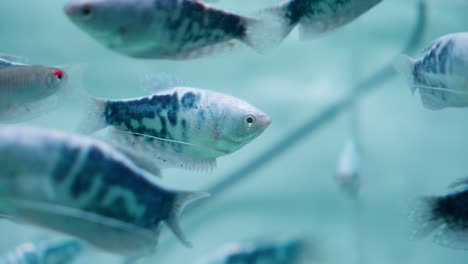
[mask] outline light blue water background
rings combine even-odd
[[[362,207],[360,213],[356,213],[353,202],[339,190],[333,178],[339,152],[350,133],[349,112],[343,114],[297,145],[209,205],[182,219],[182,227],[195,246],[192,250],[184,248],[167,230],[163,230],[160,250],[144,263],[190,263],[227,242],[263,237],[287,237],[295,235],[309,235],[320,240],[325,263],[425,263],[466,263],[468,252],[439,247],[428,239],[416,242],[408,240],[407,215],[412,200],[419,195],[442,194],[451,181],[468,175],[468,109],[451,109],[432,111],[423,108],[418,96],[412,96],[402,77],[398,77],[384,84],[373,93],[358,102],[359,129],[363,150],[362,164],[363,168]],[[0,4],[0,52],[26,57],[30,63],[50,65],[87,64],[82,83],[84,88],[94,95],[111,98],[124,98],[144,95],[139,82],[146,74],[164,72],[178,77],[192,86],[227,93],[246,100],[270,114],[273,120],[271,127],[260,137],[236,153],[219,159],[217,169],[210,173],[170,170],[165,171],[163,180],[168,186],[193,190],[203,190],[211,183],[256,157],[274,143],[290,136],[288,132],[344,95],[356,83],[371,74],[394,57],[404,45],[413,26],[416,12],[414,0],[387,0],[350,25],[312,41],[300,42],[296,30],[279,48],[261,55],[244,46],[230,54],[183,62],[131,59],[106,49],[68,21],[62,11],[65,0],[2,0]],[[434,39],[448,33],[468,30],[468,4],[461,1],[431,0],[428,31],[423,42],[425,47]],[[22,242],[54,234],[48,231],[0,220],[0,252],[6,252]],[[29,123],[36,125],[73,131],[81,117],[82,107],[76,98],[57,111]],[[247,15],[276,1],[222,0],[217,5]],[[98,263],[117,261],[115,257],[99,253],[89,258]]]

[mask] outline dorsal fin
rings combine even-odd
[[[26,63],[26,59],[21,57],[4,54],[1,54],[0,52],[0,68],[3,67],[16,66],[27,65]]]
[[[186,83],[172,76],[165,73],[157,73],[159,74],[154,74],[146,76],[142,81],[141,84],[144,91],[150,94],[156,93],[173,88],[178,87],[182,87],[187,86]]]

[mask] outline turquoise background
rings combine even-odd
[[[244,181],[193,214],[182,217],[182,228],[195,245],[193,249],[185,249],[165,227],[157,253],[142,263],[190,263],[198,257],[205,256],[226,242],[266,237],[280,238],[303,234],[320,241],[324,263],[466,263],[468,252],[443,248],[431,242],[430,238],[420,241],[409,241],[408,236],[408,214],[411,203],[419,195],[443,194],[448,184],[468,174],[468,120],[465,109],[450,109],[431,111],[423,108],[418,96],[412,96],[401,76],[381,85],[378,90],[360,100],[358,106],[358,126],[363,150],[362,165],[363,183],[360,210],[356,210],[356,204],[339,190],[333,178],[339,152],[350,133],[349,112],[343,114],[260,170],[251,175]],[[146,74],[164,72],[176,76],[192,86],[227,93],[246,100],[270,114],[273,120],[271,127],[260,137],[236,153],[219,159],[218,168],[211,173],[165,170],[163,182],[170,187],[205,191],[208,185],[256,157],[272,145],[290,136],[290,131],[343,96],[359,81],[364,79],[392,59],[406,42],[416,15],[414,0],[387,0],[351,24],[313,41],[302,42],[295,31],[277,48],[265,54],[259,54],[242,45],[236,52],[190,61],[139,60],[125,57],[106,49],[68,21],[62,10],[65,0],[3,0],[0,5],[0,53],[24,56],[31,63],[48,65],[87,64],[82,79],[83,87],[93,95],[111,98],[121,98],[145,95],[139,84]],[[430,4],[429,29],[423,41],[425,47],[434,39],[448,33],[466,30],[468,5],[462,1],[431,0]],[[52,232],[0,220],[0,252],[6,252],[22,242],[52,236]],[[80,119],[83,109],[77,98],[66,102],[62,108],[29,123],[40,126],[73,131]],[[214,5],[245,14],[250,14],[277,1],[222,0]],[[118,258],[94,251],[87,261],[102,263]]]

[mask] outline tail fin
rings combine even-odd
[[[106,119],[105,118],[105,114],[106,100],[104,99],[93,97],[85,94],[81,94],[81,98],[85,105],[84,110],[85,108],[85,114],[77,128],[77,132],[85,134],[90,134],[106,127],[107,127]]]
[[[191,243],[186,237],[183,233],[181,227],[180,229],[179,216],[186,205],[192,202],[209,196],[209,194],[201,192],[180,192],[176,194],[174,203],[172,208],[169,213],[168,217],[165,221],[168,226],[178,239],[187,247],[192,247]]]
[[[414,83],[413,68],[414,70],[415,61],[414,59],[406,55],[401,55],[399,56],[398,56],[394,63],[394,67],[399,73],[403,74],[411,88],[411,92],[414,94],[416,87],[413,85]]]
[[[254,49],[259,52],[263,52],[278,46],[289,34],[296,25],[288,16],[289,12],[289,2],[282,3],[264,10],[260,11],[257,18],[248,20],[247,22],[246,31],[242,41]]]
[[[442,225],[442,221],[438,216],[434,214],[434,209],[437,203],[438,198],[434,197],[423,197],[415,202],[414,208],[412,210],[409,217],[410,219],[411,229],[410,234],[412,239],[420,239],[426,237],[435,230]]]

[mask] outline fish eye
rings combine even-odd
[[[60,80],[62,79],[64,74],[63,71],[59,70],[57,70],[54,72],[54,76],[58,79]]]
[[[80,11],[83,16],[87,17],[91,15],[92,11],[91,6],[87,5],[86,5],[82,7]]]
[[[244,125],[247,127],[251,127],[256,123],[256,119],[255,116],[249,114],[244,117]]]

